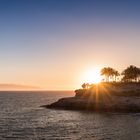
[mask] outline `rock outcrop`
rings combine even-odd
[[[89,89],[83,89],[77,90],[76,95],[75,97],[64,98],[60,99],[56,102],[49,105],[42,106],[44,107],[58,109],[77,110],[84,110],[95,111],[114,112],[140,112],[140,96],[135,96],[140,94],[136,93],[135,95],[135,92],[133,97],[132,95],[134,94],[132,93],[136,88],[134,85],[134,89],[131,84],[131,89],[127,84],[127,89],[126,87],[126,85],[118,88],[118,92],[115,91],[117,91],[117,87],[115,87],[109,88],[112,86],[106,86],[106,88],[107,89],[103,90],[104,89],[103,85],[99,85],[101,86],[98,86],[98,90],[96,89],[97,87],[96,87]],[[127,90],[122,92],[122,90],[120,89],[126,90],[125,89]],[[115,89],[114,91],[111,89]],[[128,87],[130,89],[128,90]],[[129,94],[131,96],[128,96]],[[127,93],[128,95],[126,95]]]

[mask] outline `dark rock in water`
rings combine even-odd
[[[56,102],[49,105],[45,105],[41,107],[44,107],[58,109],[77,110],[89,110],[96,111],[115,112],[140,112],[140,84],[135,83],[125,84],[126,83],[109,84],[103,83],[103,84],[92,86],[91,88],[85,89],[79,89],[75,91],[76,93],[75,97],[64,98],[60,99]]]
[[[140,98],[132,98],[128,100],[128,98],[126,99],[122,97],[116,97],[116,100],[115,98],[110,100],[110,102],[108,101],[98,101],[88,100],[84,98],[68,97],[70,98],[64,98],[60,99],[56,102],[49,105],[42,106],[44,107],[58,109],[76,110],[85,110],[96,111],[113,112],[140,112]]]
[[[72,109],[76,110],[77,109],[86,109],[86,104],[88,103],[86,99],[82,98],[84,99],[81,99],[73,97],[68,97],[70,98],[64,98],[60,99],[56,102],[46,106],[48,108],[59,108],[68,109]]]

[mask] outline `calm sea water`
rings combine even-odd
[[[134,114],[128,113],[130,114],[108,113],[96,113],[77,111],[52,110],[50,109],[41,108],[38,106],[51,103],[62,97],[72,96],[75,94],[72,92],[50,92],[0,92],[0,140],[64,140],[79,140],[77,139],[84,140],[140,140],[140,114]]]

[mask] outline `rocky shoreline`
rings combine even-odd
[[[113,100],[112,98],[109,104],[109,102],[105,103],[106,102],[100,102],[90,101],[84,98],[68,97],[70,98],[64,98],[60,99],[56,102],[53,103],[49,105],[45,105],[42,107],[45,107],[53,109],[58,109],[75,110],[83,110],[94,111],[115,112],[140,112],[140,98],[134,97],[132,98],[128,97],[115,97]]]
[[[52,104],[41,106],[44,107],[52,109],[57,109],[76,110],[83,110],[103,112],[139,112],[140,114],[140,96],[132,96],[134,94],[132,93],[130,97],[126,95],[129,93],[129,95],[131,94],[129,92],[124,93],[126,94],[119,94],[123,91],[121,91],[122,86],[121,88],[116,87],[118,88],[116,89],[120,91],[117,93],[112,90],[114,87],[109,90],[109,88],[105,88],[108,89],[106,94],[104,91],[103,93],[102,87],[98,87],[98,95],[92,88],[92,92],[90,91],[91,89],[86,89],[88,90],[83,89],[78,90],[78,91],[75,96],[76,97],[72,97],[62,98]],[[133,91],[132,90],[132,87],[131,89],[131,93]],[[124,88],[124,86],[122,87]],[[138,95],[137,93],[136,95]],[[82,90],[82,93],[81,91]]]

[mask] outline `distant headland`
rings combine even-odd
[[[128,67],[120,74],[119,72],[112,68],[108,67],[102,69],[100,74],[105,76],[105,79],[101,82],[97,84],[92,84],[86,83],[82,84],[82,88],[75,90],[75,96],[73,97],[59,99],[58,101],[49,105],[44,105],[43,107],[58,109],[79,110],[84,110],[110,112],[140,112],[140,69],[135,66],[132,65]],[[121,76],[121,78],[119,77],[117,76]]]
[[[12,84],[0,84],[0,91],[4,91],[9,90],[7,91],[14,90],[33,90],[42,89],[39,87],[26,85]]]

